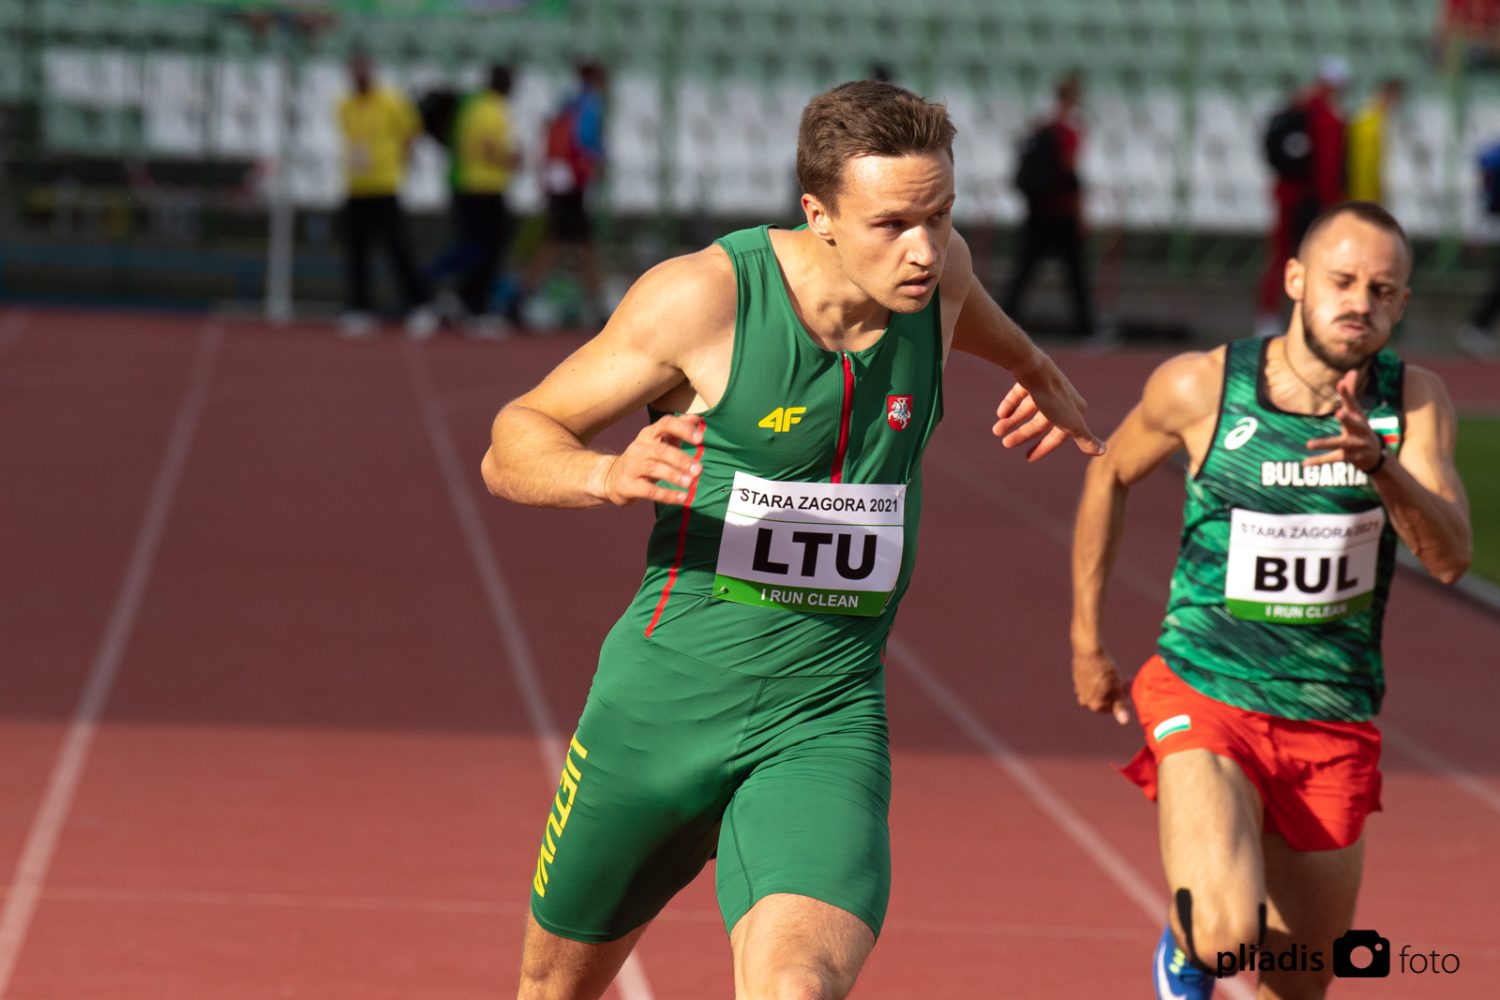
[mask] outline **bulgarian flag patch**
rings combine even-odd
[[[1369,418],[1369,425],[1381,438],[1386,447],[1394,451],[1398,449],[1401,441],[1400,422],[1399,416],[1392,415]]]
[[[1164,720],[1153,728],[1153,737],[1158,744],[1167,737],[1177,733],[1189,730],[1191,726],[1190,716],[1186,714],[1180,714]]]

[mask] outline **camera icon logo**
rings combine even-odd
[[[1384,978],[1390,975],[1391,956],[1389,940],[1374,930],[1362,930],[1352,929],[1333,942],[1332,953],[1333,972],[1336,977],[1347,978]]]

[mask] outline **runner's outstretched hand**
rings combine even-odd
[[[1007,394],[997,408],[997,420],[991,431],[1006,448],[1014,448],[1035,441],[1027,453],[1027,461],[1032,462],[1041,459],[1071,438],[1080,450],[1091,456],[1103,455],[1105,443],[1090,430],[1082,414],[1087,404],[1061,371],[1049,363],[1048,370],[1030,386],[1018,382]]]
[[[1359,371],[1352,370],[1345,373],[1337,383],[1339,403],[1335,413],[1340,425],[1340,433],[1334,436],[1311,439],[1306,443],[1309,450],[1334,449],[1303,460],[1304,465],[1310,466],[1345,460],[1362,471],[1368,471],[1379,462],[1383,446],[1381,437],[1372,429],[1367,418],[1355,397]]]
[[[1073,657],[1073,681],[1078,704],[1091,711],[1102,714],[1111,714],[1120,725],[1128,725],[1131,715],[1126,705],[1123,679],[1112,657],[1105,651],[1086,653],[1075,650]]]
[[[684,443],[695,445],[702,444],[705,424],[697,415],[668,415],[645,427],[622,453],[601,464],[602,480],[596,492],[614,505],[623,506],[641,500],[678,505],[685,504],[691,487],[702,470],[702,464],[679,446]]]

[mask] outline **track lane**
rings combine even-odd
[[[510,978],[520,948],[514,917],[493,905],[530,880],[536,822],[514,819],[504,790],[551,796],[526,749],[525,720],[505,680],[421,424],[396,343],[342,344],[320,331],[232,331],[202,424],[145,604],[48,882],[13,988],[17,996],[230,998],[256,993],[376,997],[480,996]],[[492,906],[471,912],[257,905],[266,896],[365,899],[438,898]],[[195,893],[222,901],[211,906],[181,901]]]
[[[233,329],[202,430],[211,456],[191,463],[150,596],[33,925],[11,1000],[56,996],[224,998],[272,989],[289,996],[492,997],[512,980],[526,889],[553,782],[537,770],[534,733],[513,686],[405,372],[401,342],[341,343],[316,330]],[[1151,807],[1106,765],[1130,754],[1139,736],[1073,708],[1066,672],[1066,583],[1060,547],[1077,489],[1078,456],[1028,467],[987,437],[988,413],[1006,385],[960,361],[949,376],[948,419],[934,448],[922,558],[897,634],[1085,820],[1142,872],[1156,872]],[[1152,934],[1138,911],[905,675],[893,668],[889,678],[896,787],[893,820],[896,877],[890,922],[855,996],[1113,996],[1142,987]],[[493,409],[535,381],[576,339],[491,345],[439,340],[421,347],[460,462],[472,462],[471,490],[536,645],[542,684],[564,730],[582,707],[599,642],[639,577],[644,511],[527,512],[486,498],[476,472]],[[1363,919],[1400,939],[1461,951],[1466,975],[1442,984],[1450,998],[1491,980],[1497,957],[1481,939],[1495,867],[1486,855],[1494,817],[1455,786],[1389,750],[1386,814],[1374,819]],[[1440,654],[1429,636],[1490,635],[1439,590],[1429,599],[1397,591],[1391,641],[1391,720],[1488,783],[1500,758],[1474,695],[1486,676],[1470,657]],[[719,995],[728,982],[728,951],[707,877],[675,899],[645,938],[643,958],[661,1000]],[[1121,651],[1150,648],[1174,545],[1181,487],[1162,475],[1138,489],[1123,559],[1137,566],[1143,589],[1118,588],[1108,619]],[[1129,354],[1068,362],[1109,427],[1157,359]],[[139,344],[99,327],[98,351],[182,356],[171,321],[146,320]],[[70,702],[61,680],[46,675],[0,735],[38,726]],[[0,367],[0,383],[42,341],[28,333]],[[25,374],[71,381],[66,353]],[[1435,996],[1432,981],[1405,980],[1388,995]],[[121,430],[151,428],[151,398]],[[1433,828],[1443,829],[1452,865],[1431,849]]]

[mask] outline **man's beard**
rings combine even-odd
[[[1378,350],[1379,346],[1350,358],[1340,358],[1334,355],[1313,326],[1307,302],[1304,300],[1300,306],[1304,340],[1310,352],[1321,362],[1328,367],[1341,372],[1345,372],[1363,367]],[[1365,318],[1354,314],[1344,314],[1334,319],[1333,324],[1349,321],[1361,323],[1368,329],[1373,329]]]

